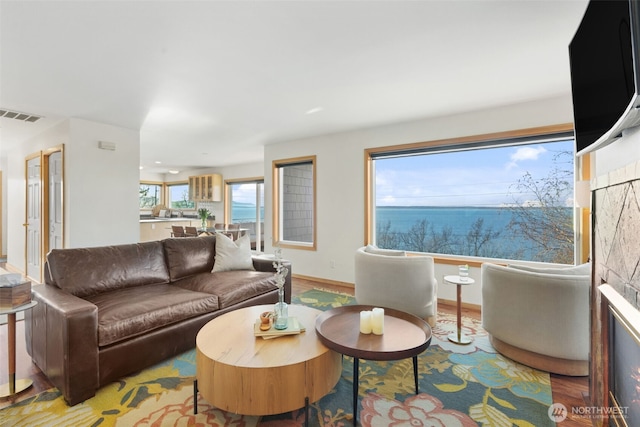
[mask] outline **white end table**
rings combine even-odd
[[[453,284],[457,285],[457,332],[454,332],[448,335],[448,339],[452,342],[464,345],[470,344],[473,340],[472,338],[467,336],[462,333],[461,304],[461,289],[463,285],[470,285],[475,283],[475,280],[469,277],[465,277],[463,278],[457,275],[448,275],[444,277],[445,283]]]
[[[30,309],[37,305],[37,301],[31,301],[30,303],[16,307],[12,309],[4,309],[0,310],[0,314],[7,314],[8,338],[8,366],[9,382],[5,384],[0,385],[0,398],[9,397],[23,391],[32,385],[32,380],[28,379],[21,379],[16,381],[15,377],[16,369],[16,313]]]

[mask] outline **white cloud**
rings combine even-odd
[[[510,157],[510,161],[507,165],[508,170],[509,169],[517,166],[519,161],[536,160],[540,157],[539,156],[548,151],[543,147],[519,147]]]

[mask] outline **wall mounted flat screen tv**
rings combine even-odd
[[[640,96],[638,92],[640,66],[638,49],[640,41],[640,17],[639,0],[591,0],[569,48],[576,147],[576,151],[580,155],[608,145],[621,135],[623,130],[640,124]]]

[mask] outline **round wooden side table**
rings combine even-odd
[[[445,283],[454,284],[457,286],[457,331],[448,335],[448,339],[452,342],[463,345],[469,345],[473,340],[471,337],[467,336],[462,333],[461,306],[461,286],[474,284],[475,280],[469,277],[461,277],[457,275],[448,275],[444,277]]]
[[[315,327],[319,338],[328,348],[340,353],[354,358],[352,395],[353,407],[353,424],[357,425],[357,417],[359,381],[359,359],[382,361],[399,360],[411,357],[413,361],[415,392],[419,394],[418,371],[418,355],[429,347],[432,336],[431,328],[426,321],[408,313],[384,307],[384,335],[366,334],[361,334],[359,329],[360,311],[373,309],[375,307],[362,305],[340,306],[324,312],[316,319]]]

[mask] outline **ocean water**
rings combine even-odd
[[[424,220],[428,221],[429,230],[433,230],[437,235],[448,226],[451,230],[451,240],[455,242],[452,249],[440,251],[433,251],[445,254],[474,255],[506,259],[534,260],[539,261],[554,261],[550,259],[545,260],[538,257],[540,250],[533,242],[516,238],[508,226],[515,215],[510,208],[502,207],[427,207],[377,206],[375,214],[379,231],[381,225],[390,224],[390,232],[395,234],[408,233],[417,222]],[[478,219],[483,219],[483,229],[497,235],[483,245],[481,254],[472,253],[475,249],[468,247],[467,234]],[[255,222],[255,205],[242,203],[234,203],[232,212],[233,222]],[[378,241],[378,245],[392,249],[416,250],[399,244],[393,248]],[[567,208],[567,214],[571,216],[571,208]],[[264,219],[264,208],[261,208],[261,214]]]
[[[433,231],[436,235],[442,232],[447,226],[451,231],[451,240],[453,248],[432,251],[438,253],[492,257],[506,259],[512,259],[546,261],[553,260],[540,258],[540,249],[534,242],[516,237],[508,225],[514,217],[514,213],[512,209],[505,207],[395,207],[378,206],[375,213],[376,217],[377,231],[386,224],[390,224],[390,234],[397,234],[408,233],[417,222],[425,219],[428,223],[429,231]],[[473,225],[479,219],[483,219],[483,231],[489,231],[496,236],[484,243],[480,253],[474,253],[475,249],[467,236]],[[381,246],[396,249],[415,250],[402,243],[396,243],[396,246],[382,244]],[[572,215],[571,208],[567,208],[567,214]],[[380,240],[380,234],[376,235]]]
[[[247,222],[255,222],[256,216],[256,206],[252,204],[234,202],[232,205],[232,223]],[[261,207],[261,213],[260,211],[261,218],[264,218],[264,207]]]
[[[445,226],[451,226],[454,235],[466,235],[474,222],[479,218],[483,218],[485,227],[491,226],[496,231],[505,230],[513,217],[513,213],[509,208],[463,207],[396,207],[378,206],[376,210],[376,224],[384,224],[390,221],[392,230],[398,232],[407,232],[418,221],[425,219],[438,231]]]

